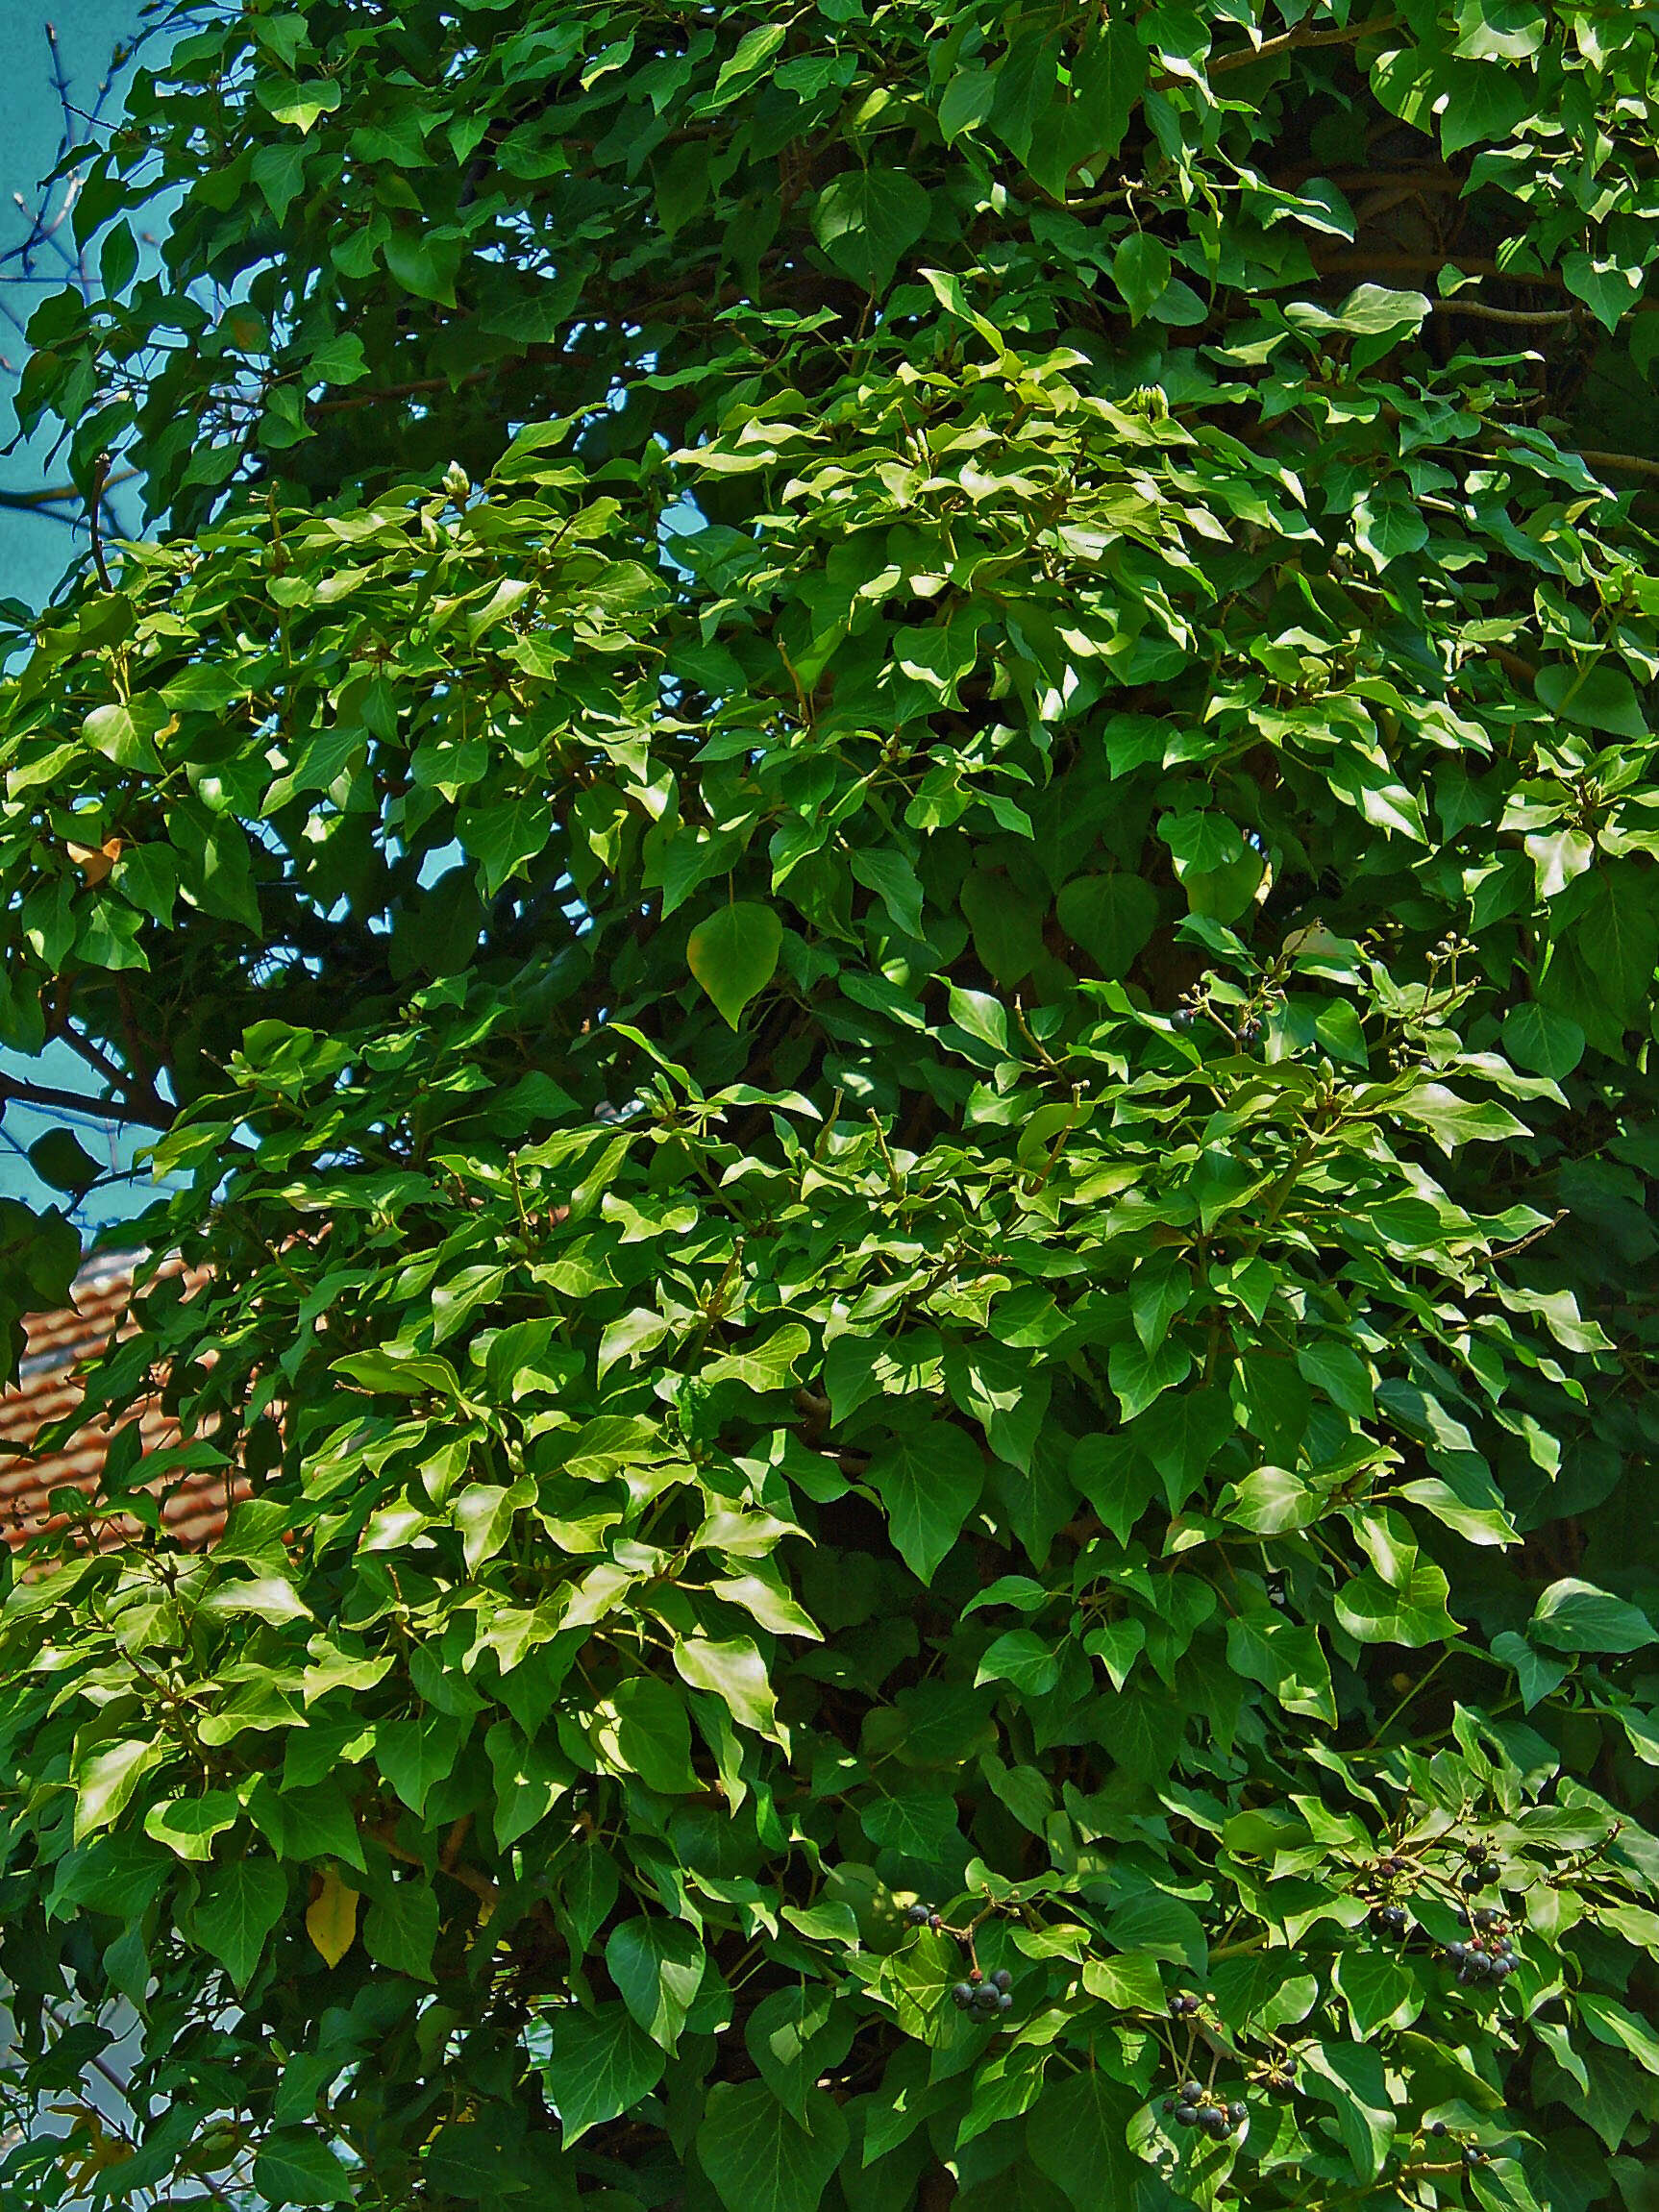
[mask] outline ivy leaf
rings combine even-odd
[[[418,1816],[431,1790],[452,1771],[469,1726],[463,1718],[427,1708],[409,1720],[381,1722],[376,1733],[376,1759],[381,1771],[405,1805]]]
[[[305,188],[307,159],[305,146],[290,141],[260,146],[253,156],[249,171],[278,224],[284,221],[292,204]]]
[[[560,2121],[566,2151],[590,2129],[629,2111],[650,2093],[661,2076],[668,2055],[620,2003],[560,2006],[546,2017],[547,2044],[539,2064],[550,2101]]]
[[[1511,1059],[1524,1069],[1558,1081],[1571,1074],[1582,1059],[1587,1043],[1582,1027],[1571,1018],[1529,1000],[1514,1008],[1505,1016],[1501,1033],[1504,1049]]]
[[[1374,570],[1380,573],[1399,557],[1419,552],[1428,541],[1428,528],[1421,510],[1405,485],[1387,482],[1363,495],[1353,508],[1356,543]]]
[[[901,258],[925,235],[931,214],[931,198],[924,187],[902,170],[855,168],[832,179],[818,195],[812,217],[814,234],[833,264],[868,292],[880,293],[890,284]]]
[[[1512,1632],[1505,1632],[1493,1639],[1491,1649],[1493,1657],[1513,1667],[1516,1673],[1524,1710],[1529,1712],[1566,1680],[1569,1668],[1547,1659],[1537,1652],[1521,1636]]]
[[[1633,265],[1576,250],[1562,258],[1562,278],[1569,293],[1586,303],[1608,332],[1616,332],[1622,319],[1633,310],[1643,293],[1645,271],[1640,262]]]
[[[865,1477],[885,1508],[897,1550],[925,1587],[951,1548],[981,1493],[984,1477],[983,1456],[965,1431],[952,1423],[932,1422],[917,1430],[900,1434],[879,1448],[870,1462]]]
[[[1092,20],[1083,36],[1081,53],[1072,63],[1074,104],[1069,148],[1074,165],[1085,165],[1098,172],[1100,164],[1118,153],[1147,77],[1148,52],[1131,22],[1115,17],[1109,21]],[[1053,195],[1064,198],[1063,188]]]
[[[307,1908],[306,1925],[311,1943],[330,1968],[337,1966],[355,1941],[359,1896],[342,1881],[333,1867],[325,1871],[319,1892]]]
[[[807,1331],[798,1323],[785,1323],[759,1344],[735,1350],[715,1360],[703,1369],[701,1380],[708,1385],[727,1380],[735,1380],[753,1391],[783,1389],[794,1381],[796,1364],[811,1344]]]
[[[456,236],[442,237],[429,230],[398,229],[387,237],[383,248],[387,270],[404,289],[415,296],[451,308],[457,307],[456,281],[464,250],[462,241]]]
[[[1552,662],[1539,669],[1534,684],[1538,699],[1550,714],[1618,737],[1645,740],[1649,733],[1629,676],[1606,658],[1596,658],[1581,663]]]
[[[733,54],[723,63],[711,98],[702,105],[701,113],[713,113],[735,98],[760,78],[784,42],[787,35],[787,26],[780,23],[763,23],[753,27],[743,37]]]
[[[1029,1630],[1014,1629],[996,1638],[981,1657],[976,1676],[976,1686],[993,1681],[1006,1681],[1026,1697],[1041,1698],[1053,1689],[1059,1678],[1059,1659],[1053,1646]]]
[[[1440,1084],[1420,1082],[1393,1107],[1396,1115],[1427,1127],[1448,1157],[1462,1145],[1473,1142],[1500,1143],[1529,1135],[1526,1126],[1505,1109],[1494,1103],[1466,1100]]]
[[[107,1168],[88,1153],[70,1129],[58,1128],[48,1130],[28,1147],[28,1161],[41,1180],[56,1190],[78,1195],[89,1190]]]
[[[1115,2009],[1128,2011],[1161,2011],[1164,2007],[1163,1985],[1157,1963],[1150,1956],[1133,1954],[1121,1954],[1105,1959],[1092,1958],[1085,1961],[1082,1978],[1086,1990]]]
[[[766,1665],[754,1642],[746,1637],[720,1639],[699,1636],[676,1640],[673,1650],[674,1663],[683,1680],[694,1689],[708,1691],[723,1701],[739,1724],[775,1739],[779,1735],[775,1698]]]
[[[1423,2007],[1417,1980],[1399,1960],[1383,1952],[1369,1950],[1343,1953],[1336,1962],[1332,1980],[1348,2003],[1355,2036],[1367,2041],[1382,2025],[1407,2026]]]
[[[1616,866],[1596,875],[1594,892],[1579,913],[1573,940],[1575,947],[1596,976],[1605,1004],[1622,1025],[1630,1023],[1652,988],[1655,963],[1659,956],[1659,920],[1647,885],[1625,867]]]
[[[813,2090],[806,2101],[805,2126],[787,2112],[764,2080],[733,2085],[720,2081],[711,2086],[697,2137],[698,2156],[727,2212],[819,2212],[826,2189],[849,2144],[849,2126],[839,2106],[822,2090]]]
[[[209,1790],[200,1795],[152,1804],[144,1817],[144,1832],[163,1843],[182,1859],[201,1863],[211,1860],[213,1838],[235,1825],[243,1808],[230,1791]]]
[[[606,1965],[630,2012],[651,2037],[672,2054],[703,1979],[706,1954],[700,1935],[683,1922],[654,1916],[627,1920],[613,1929],[606,1945]]]
[[[310,2129],[282,2128],[264,2138],[253,2167],[253,2182],[262,2200],[272,2207],[330,2205],[357,2200],[352,2175],[330,2146]]]
[[[809,2126],[814,2086],[819,2077],[845,2058],[856,2029],[849,2008],[837,2004],[831,1992],[821,1984],[779,1989],[766,1998],[751,2013],[745,2027],[745,2042],[767,2085],[784,2107],[804,2126]]]
[[[1192,1366],[1191,1354],[1179,1343],[1167,1339],[1151,1351],[1137,1339],[1125,1339],[1111,1345],[1108,1369],[1110,1385],[1120,1403],[1121,1416],[1126,1424],[1136,1420],[1161,1394],[1181,1382]]]
[[[1115,2212],[1133,2196],[1139,2164],[1127,2149],[1127,2128],[1138,2102],[1132,2091],[1102,2070],[1091,2066],[1048,2086],[1026,2119],[1026,2143],[1037,2170],[1060,2185],[1077,2212]]]
[[[1601,2041],[1624,2048],[1649,2075],[1659,2075],[1659,2036],[1649,2024],[1614,2000],[1597,1993],[1583,1992],[1576,1998],[1578,2011]]]
[[[1444,1604],[1449,1588],[1443,1571],[1430,1562],[1419,1562],[1401,1587],[1390,1587],[1372,1570],[1351,1579],[1338,1591],[1334,1603],[1337,1619],[1346,1632],[1361,1643],[1398,1643],[1414,1649],[1454,1638],[1462,1632]]]
[[[621,1886],[614,1861],[600,1844],[589,1842],[576,1852],[562,1873],[559,1888],[563,1921],[569,1925],[574,1951],[582,1954],[615,1904]]]
[[[911,859],[902,852],[873,848],[853,853],[850,864],[853,875],[879,897],[896,927],[904,935],[918,940],[923,937],[923,889]]]
[[[734,1031],[746,1007],[770,982],[776,971],[781,943],[781,923],[774,910],[751,901],[729,904],[691,932],[686,955],[692,974]]]
[[[505,1850],[544,1821],[575,1779],[575,1769],[555,1746],[530,1740],[511,1723],[499,1722],[488,1731],[484,1748],[491,1764],[497,1793],[493,1824],[497,1843]]]
[[[153,1739],[123,1738],[100,1748],[74,1771],[75,1809],[73,1835],[78,1844],[120,1816],[143,1778],[162,1760],[166,1747]]]
[[[1079,877],[1062,887],[1056,898],[1056,914],[1065,933],[1093,958],[1102,978],[1126,976],[1153,932],[1159,906],[1155,890],[1137,874],[1114,873]]]
[[[283,1870],[271,1860],[246,1857],[230,1860],[216,1870],[193,1914],[194,1932],[206,1950],[222,1964],[237,1991],[245,1989],[258,1964],[266,1940],[286,1908],[288,1885]]]
[[[925,1864],[947,1863],[960,1852],[955,1808],[953,1800],[936,1794],[912,1792],[879,1799],[861,1813],[861,1825],[871,1841]]]
[[[1588,1583],[1568,1577],[1551,1585],[1538,1600],[1527,1632],[1530,1638],[1559,1651],[1628,1653],[1659,1640],[1659,1635],[1644,1610]]]
[[[1374,2047],[1365,2044],[1326,2044],[1313,2048],[1305,2085],[1308,2093],[1331,2104],[1357,2178],[1366,2184],[1375,2181],[1394,2140],[1396,2117],[1382,2057]]]
[[[694,1792],[700,1785],[690,1764],[690,1727],[682,1694],[670,1682],[646,1674],[624,1681],[613,1693],[612,1702],[616,1715],[615,1739],[619,1762],[624,1770],[637,1775],[647,1787],[672,1794]]]
[[[457,835],[464,850],[480,865],[483,897],[493,899],[516,873],[545,849],[552,832],[552,808],[545,793],[532,792],[494,797],[487,801],[462,810],[457,821]]]
[[[1262,1613],[1228,1621],[1226,1638],[1228,1665],[1241,1676],[1268,1687],[1287,1711],[1304,1713],[1335,1726],[1336,1706],[1328,1660],[1313,1626],[1282,1620],[1272,1614]]]
[[[435,1893],[428,1882],[414,1878],[386,1882],[372,1901],[363,1924],[363,1941],[369,1955],[386,1967],[421,1980],[433,1981],[433,1954],[439,1929],[439,1907]]]
[[[1138,324],[1168,289],[1173,270],[1169,249],[1160,239],[1149,233],[1138,231],[1130,233],[1117,248],[1112,264],[1112,278],[1130,313],[1131,323]]]

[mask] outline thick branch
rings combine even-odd
[[[1479,300],[1455,295],[1430,302],[1431,311],[1445,313],[1462,313],[1480,319],[1516,325],[1554,325],[1573,320],[1578,310],[1567,308],[1534,309],[1511,309],[1489,305]]]
[[[1210,77],[1253,65],[1290,51],[1354,43],[1374,33],[1381,34],[1399,26],[1399,17],[1389,15],[1351,24],[1310,30],[1296,29],[1261,42],[1260,46],[1243,48],[1208,61],[1205,74]],[[1188,80],[1170,71],[1149,80],[1151,88],[1164,89]]]
[[[45,1110],[69,1112],[88,1118],[117,1121],[160,1128],[171,1126],[172,1115],[163,1108],[160,1113],[149,1107],[131,1105],[112,1099],[73,1093],[21,1080],[0,1073],[0,1110],[12,1101]]]
[[[1588,465],[1642,475],[1659,479],[1659,461],[1634,455],[1593,449],[1578,449],[1578,457]]]

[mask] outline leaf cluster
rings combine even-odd
[[[798,12],[506,0],[310,5],[194,11],[77,204],[89,237],[158,174],[183,188],[170,273],[38,310],[24,411],[64,422],[79,466],[124,443],[165,526],[29,624],[0,699],[0,1037],[89,1051],[169,1186],[145,1218],[138,1317],[89,1382],[110,1424],[160,1396],[183,1440],[140,1463],[132,1438],[0,1606],[0,1968],[16,1996],[19,2099],[68,2095],[105,2046],[63,2003],[134,2010],[132,2127],[28,2133],[0,2165],[0,2202],[37,2206],[228,2175],[270,2204],[780,2212],[1329,2207],[1646,2212],[1659,2101],[1652,1340],[1659,579],[1649,535],[1653,11],[1527,0],[1093,11],[825,0]],[[209,1554],[173,1540],[166,1488],[208,1466],[247,1487]],[[62,1293],[63,1224],[5,1218],[31,1308]]]

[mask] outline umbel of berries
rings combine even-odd
[[[957,1982],[951,1991],[951,2000],[957,2009],[978,2020],[988,2021],[1012,2009],[1011,1976],[1006,1969],[999,1969],[990,1977],[976,1983],[967,1981]]]
[[[1243,2125],[1249,2114],[1242,2101],[1226,2103],[1206,2090],[1196,2078],[1189,2078],[1180,2085],[1178,2097],[1165,2101],[1165,2111],[1172,2111],[1176,2124],[1184,2128],[1195,2128],[1218,2141],[1226,2137]]]

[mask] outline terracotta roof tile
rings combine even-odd
[[[62,1447],[35,1457],[27,1450],[43,1429],[72,1412],[84,1393],[78,1371],[98,1355],[111,1337],[133,1333],[127,1315],[132,1290],[133,1266],[100,1261],[85,1271],[75,1286],[72,1306],[30,1319],[18,1382],[0,1394],[0,1537],[14,1551],[44,1529],[62,1528],[68,1517],[51,1509],[53,1490],[71,1487],[91,1496],[98,1488],[113,1431],[101,1417],[93,1417]],[[162,1504],[162,1523],[174,1539],[190,1548],[205,1548],[222,1533],[229,1505],[248,1492],[246,1484],[235,1469],[193,1469],[176,1481]],[[146,1453],[161,1450],[181,1441],[177,1423],[152,1402],[115,1426],[137,1420]],[[101,1549],[131,1540],[139,1525],[119,1513],[101,1524],[96,1538]],[[163,1271],[183,1273],[182,1265],[173,1261]]]

